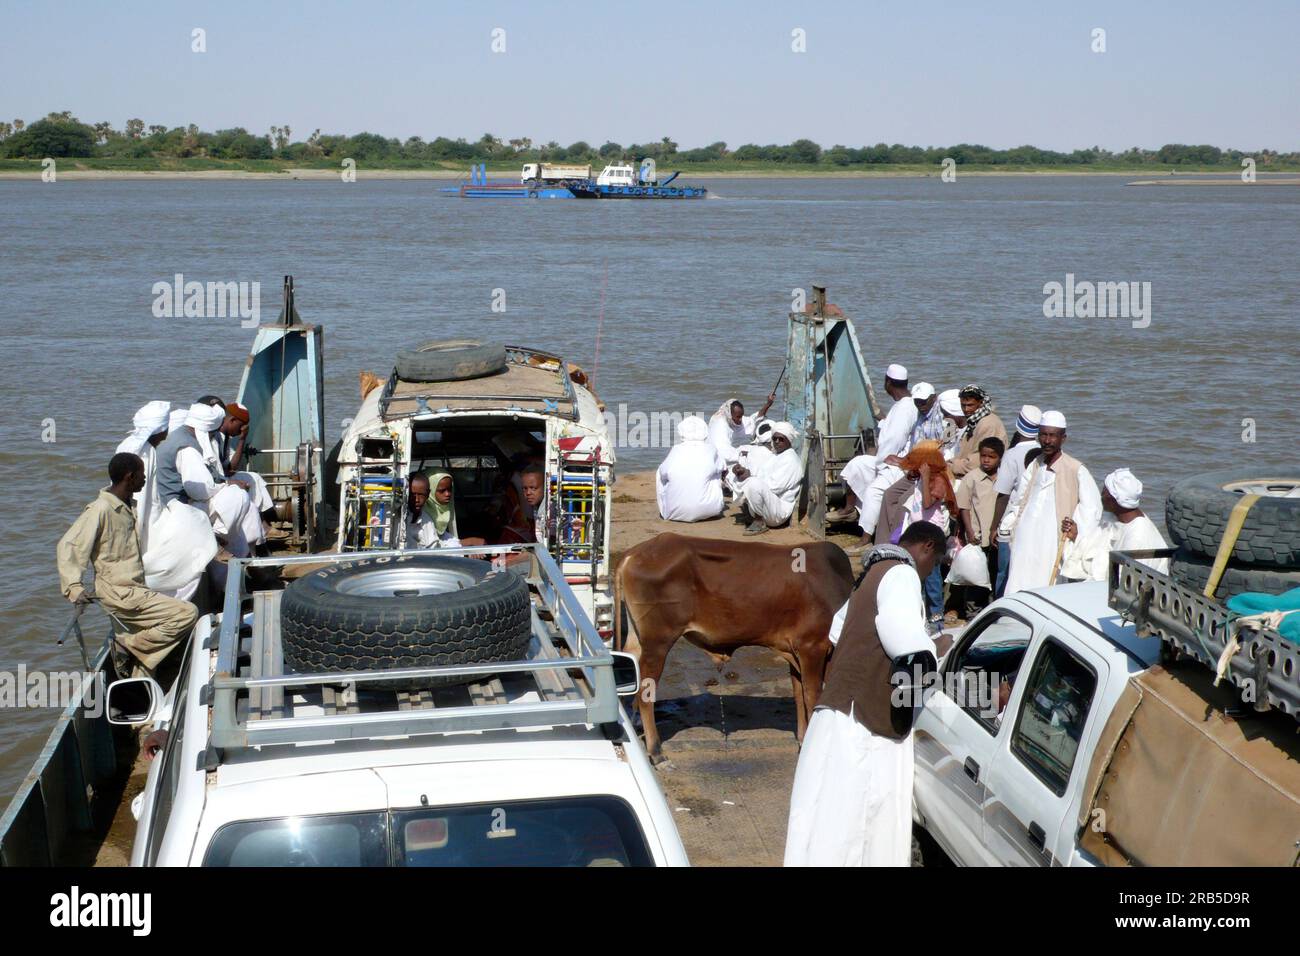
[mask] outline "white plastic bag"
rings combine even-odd
[[[957,554],[952,563],[951,569],[946,579],[947,583],[954,586],[965,585],[988,589],[992,587],[989,575],[986,554],[977,544],[966,544]]]

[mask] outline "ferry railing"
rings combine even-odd
[[[225,752],[266,744],[326,741],[579,724],[598,726],[617,724],[619,709],[613,659],[552,557],[536,543],[438,550],[438,555],[486,555],[493,558],[522,553],[530,554],[529,585],[538,594],[532,615],[534,637],[566,654],[494,663],[378,670],[238,675],[242,590],[245,568],[271,565],[332,564],[413,557],[413,551],[396,550],[350,554],[231,560],[229,586],[218,639],[218,660],[210,687],[211,727],[205,765],[214,770]],[[381,687],[385,684],[449,677],[529,674],[538,677],[563,672],[582,676],[572,692],[549,699],[404,710],[397,707],[364,712],[250,719],[246,711],[242,719],[238,696],[259,688]],[[278,622],[265,622],[274,626],[278,640]]]

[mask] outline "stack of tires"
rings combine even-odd
[[[1170,576],[1178,583],[1199,593],[1203,592],[1228,525],[1230,514],[1246,493],[1260,496],[1249,511],[1233,546],[1231,555],[1213,597],[1220,602],[1245,591],[1278,594],[1300,585],[1300,478],[1255,478],[1231,470],[1192,476],[1176,484],[1166,499],[1166,522],[1172,542],[1178,550],[1170,565]]]

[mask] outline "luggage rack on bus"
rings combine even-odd
[[[533,602],[531,641],[521,660],[484,664],[303,674],[286,672],[281,659],[279,591],[254,592],[251,628],[241,613],[241,587],[228,587],[217,640],[217,664],[206,698],[210,708],[211,728],[203,763],[214,771],[228,752],[262,746],[566,725],[618,726],[619,710],[613,655],[605,646],[549,554],[538,544],[446,549],[439,553],[448,555],[530,553],[528,579]],[[359,560],[355,554],[331,554],[230,561],[231,582],[245,582],[244,569],[263,565],[328,564]],[[407,691],[413,680],[470,675],[481,680],[453,687]],[[404,551],[366,552],[366,560],[398,557]]]
[[[1234,616],[1225,606],[1140,563],[1144,560],[1174,557],[1174,548],[1110,552],[1109,583],[1109,605],[1123,617],[1136,625],[1140,636],[1157,635],[1168,645],[1215,670],[1230,638],[1230,623]],[[1273,629],[1242,627],[1237,634],[1241,646],[1230,659],[1226,675],[1259,710],[1276,707],[1300,721],[1300,645],[1293,644]]]

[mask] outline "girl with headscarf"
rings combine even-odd
[[[405,547],[426,549],[453,548],[484,544],[484,539],[477,537],[459,538],[453,501],[454,480],[448,472],[437,472],[429,476],[417,471],[410,476],[407,526],[405,541]]]
[[[956,452],[950,463],[952,474],[958,478],[979,467],[979,445],[986,437],[997,437],[1006,446],[1008,438],[1005,426],[995,412],[994,405],[987,391],[977,384],[970,384],[959,391],[959,398],[965,417]]]

